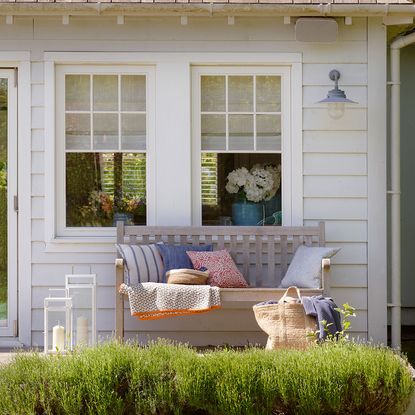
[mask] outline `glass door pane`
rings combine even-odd
[[[8,79],[0,78],[0,327],[6,327],[8,322],[8,293],[7,250],[8,233],[7,230],[7,214],[8,210],[7,205],[7,153],[8,145],[7,141],[8,119],[7,115],[8,111]]]
[[[0,336],[12,337],[17,335],[16,329],[17,325],[17,213],[14,208],[14,197],[17,197],[17,89],[14,79],[15,75],[14,70],[8,70],[2,69],[0,73]]]

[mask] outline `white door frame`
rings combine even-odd
[[[7,305],[7,326],[0,328],[0,336],[17,337],[17,322],[18,298],[17,294],[18,284],[18,271],[17,267],[18,261],[18,242],[17,235],[18,229],[16,200],[18,187],[18,167],[17,148],[18,144],[17,137],[17,75],[15,69],[0,69],[0,78],[8,80],[7,99],[8,97],[7,116],[7,205],[7,230],[8,234],[7,241],[8,248],[7,261],[8,298]]]

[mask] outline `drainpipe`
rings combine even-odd
[[[391,190],[387,192],[391,195],[391,297],[392,303],[388,305],[391,307],[391,344],[393,348],[400,349],[401,343],[401,212],[400,171],[400,49],[410,44],[415,43],[415,32],[408,35],[400,37],[393,41],[390,47],[391,51],[391,93],[391,145],[390,149],[391,153]]]

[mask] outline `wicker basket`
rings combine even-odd
[[[313,339],[308,336],[309,333],[317,330],[316,322],[315,318],[305,314],[304,308],[301,302],[301,296],[297,287],[289,287],[277,304],[254,305],[253,308],[257,322],[261,329],[269,335],[265,349],[275,349],[286,348],[305,349],[313,343]],[[297,295],[299,302],[294,302],[288,296],[289,292]]]

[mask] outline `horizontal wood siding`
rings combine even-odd
[[[283,18],[235,18],[235,25],[228,25],[226,18],[189,18],[187,26],[181,26],[179,18],[147,18],[125,17],[125,25],[117,25],[115,17],[90,18],[71,16],[70,25],[62,25],[62,17],[14,18],[14,25],[0,25],[0,50],[30,50],[32,57],[32,142],[32,194],[32,345],[42,345],[42,316],[43,298],[48,295],[48,287],[63,287],[65,273],[78,272],[92,272],[97,274],[98,326],[101,337],[110,336],[114,326],[114,267],[115,251],[111,245],[60,244],[46,249],[45,232],[45,195],[44,122],[45,112],[43,56],[45,51],[78,51],[227,52],[298,52],[302,54],[303,66],[303,125],[304,225],[314,225],[320,220],[326,221],[326,237],[328,245],[342,247],[340,253],[333,259],[332,276],[332,293],[337,303],[349,302],[359,309],[357,321],[352,325],[355,335],[365,338],[367,334],[367,85],[367,24],[365,18],[353,18],[353,25],[347,26],[339,19],[339,42],[324,44],[295,42],[294,25],[283,25]],[[165,336],[197,344],[246,343],[264,342],[265,336],[258,329],[250,310],[226,309],[196,317],[185,317],[157,322],[145,323],[126,317],[126,337],[133,337],[139,329],[139,338],[144,341],[149,337]],[[327,73],[334,68],[341,71],[340,87],[359,105],[349,107],[342,119],[333,121],[328,115],[325,106],[317,103],[333,87]]]

